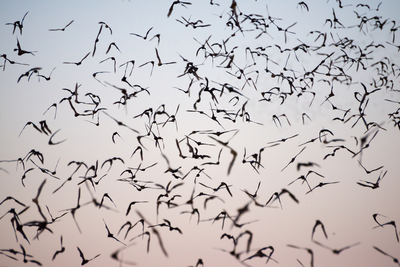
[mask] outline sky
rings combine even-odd
[[[47,266],[173,266],[396,266],[395,259],[400,257],[398,240],[400,169],[396,152],[400,150],[399,121],[399,78],[400,73],[398,1],[217,1],[42,1],[38,3],[23,0],[0,2],[0,201],[0,266],[40,265]],[[83,262],[79,250],[83,253],[88,262]],[[128,231],[127,221],[133,227]]]

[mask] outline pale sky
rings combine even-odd
[[[396,152],[400,150],[399,125],[399,85],[400,65],[398,32],[400,3],[396,1],[305,1],[176,1],[42,1],[38,3],[23,0],[0,3],[0,145],[0,201],[5,200],[0,206],[0,266],[20,266],[24,260],[23,254],[14,255],[9,250],[26,251],[27,264],[49,266],[79,266],[82,262],[77,246],[89,261],[86,266],[201,266],[199,259],[207,266],[367,266],[396,266],[392,257],[400,259],[398,238],[400,169]],[[37,236],[37,222],[47,222],[48,228]],[[26,237],[12,229],[16,220]],[[120,228],[128,221],[136,225],[126,234],[128,227]],[[253,256],[260,250],[266,255],[262,258]],[[108,238],[105,223],[115,238]],[[24,205],[7,199],[10,195]],[[104,198],[104,207],[95,206]],[[39,192],[38,204],[33,203]]]

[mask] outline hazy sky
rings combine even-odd
[[[24,0],[0,2],[0,183],[0,217],[0,266],[20,266],[24,260],[23,254],[14,255],[9,250],[26,251],[27,264],[49,266],[79,266],[82,262],[77,246],[89,261],[86,266],[201,266],[199,259],[207,266],[395,266],[392,257],[400,258],[398,237],[400,169],[396,152],[400,150],[399,85],[400,65],[398,1],[306,1],[159,1],[42,1],[38,3]],[[125,236],[128,227],[120,228],[129,221],[134,226]],[[47,227],[42,233],[37,223],[47,222]],[[259,250],[265,254],[263,258],[254,256]],[[22,224],[21,233],[12,229]],[[109,238],[105,224],[115,238]]]

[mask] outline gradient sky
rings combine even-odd
[[[171,15],[167,16],[173,1],[37,1],[1,1],[0,8],[0,63],[0,201],[11,196],[30,208],[18,216],[29,243],[20,233],[14,234],[10,209],[20,212],[25,208],[10,199],[1,204],[0,266],[21,266],[24,258],[6,251],[10,248],[33,256],[25,259],[38,261],[44,266],[80,266],[79,247],[88,259],[101,254],[86,266],[167,266],[195,266],[200,258],[206,266],[310,266],[310,256],[304,248],[313,250],[314,266],[396,266],[392,259],[377,249],[399,259],[398,229],[389,224],[380,227],[373,217],[380,223],[399,222],[399,166],[397,153],[400,148],[398,108],[400,67],[398,26],[400,1],[306,1],[308,10],[297,1],[189,1],[190,5],[174,4]],[[66,214],[48,226],[52,233],[46,230],[36,238],[37,226],[29,226],[31,221],[44,221],[34,200],[44,181],[39,197],[39,206],[47,220]],[[144,231],[150,232],[150,247],[147,253],[147,237],[137,237],[143,232],[140,225],[135,226],[124,239],[126,228],[117,233],[127,220],[133,224],[141,219],[140,213],[145,217]],[[259,185],[256,202],[265,205],[274,193],[286,189],[296,197],[298,204],[285,194],[260,208],[244,191],[254,193]],[[241,237],[235,247],[240,259],[231,256],[233,241],[222,235],[238,236],[247,231],[253,233],[250,249],[246,251],[248,234]],[[167,220],[183,234],[161,226],[154,227],[160,235],[167,255],[163,252],[152,226],[162,223]],[[234,219],[247,204],[248,209],[237,221],[242,227],[235,226],[230,219],[214,220],[223,211]],[[271,259],[257,257],[244,261],[262,248],[274,247]],[[129,177],[124,170],[149,167],[136,173],[136,185],[118,179]],[[86,170],[98,162],[97,183],[93,186],[84,178],[94,174]],[[312,189],[321,182],[334,183],[310,191],[306,183],[293,180],[310,172],[307,179]],[[76,116],[66,99],[78,85],[78,103],[71,97],[71,102],[77,112],[86,116]],[[253,168],[248,161],[257,160],[250,155],[258,154],[262,147],[261,166]],[[44,120],[52,133],[39,132],[27,121],[39,126]],[[193,205],[200,213],[200,224],[187,201],[201,193],[207,194],[194,198]],[[93,204],[92,195],[99,203],[106,192],[115,204],[106,198],[101,209]],[[81,207],[74,213],[80,232],[69,209],[76,207],[79,191]],[[316,227],[313,240],[310,235],[317,220],[323,222],[328,239],[320,226]],[[359,185],[375,183],[382,176],[379,188],[373,189]],[[188,62],[197,68],[196,75],[185,72]],[[31,150],[39,151],[44,157],[43,163],[34,155],[28,156]],[[61,248],[60,237],[66,250],[52,261],[54,253]],[[23,20],[22,35],[11,23]],[[34,53],[17,55],[17,39],[22,49]],[[20,76],[35,67],[42,69],[28,77]],[[153,110],[152,119],[139,115],[149,108]],[[119,241],[108,238],[104,222]],[[228,184],[232,197],[225,188],[214,191],[222,182]],[[146,201],[134,205],[126,217],[126,211],[131,201]],[[184,19],[206,27],[184,26]],[[134,95],[123,104],[123,90]],[[53,177],[41,171],[38,167],[57,172]],[[178,185],[166,196],[161,196],[170,182],[169,188]],[[76,166],[73,161],[86,163],[73,175]],[[143,150],[143,161],[138,153],[132,154],[139,145]],[[337,255],[331,251],[355,244]],[[90,95],[101,100],[96,110]],[[158,66],[156,49],[163,63],[175,62]],[[114,157],[120,157],[111,165],[103,162]],[[237,155],[229,174],[233,150]],[[221,92],[224,84],[236,90]],[[80,65],[63,63],[79,61],[88,54]],[[120,51],[114,47],[106,54],[110,43],[115,43]],[[362,139],[369,145],[360,152]],[[167,168],[178,169],[175,178]],[[194,159],[189,147],[201,156]],[[289,80],[293,81],[294,91],[290,94]],[[110,256],[118,250],[118,262]],[[49,146],[50,137],[54,134],[52,142],[63,142]],[[157,215],[157,200],[163,200]],[[118,125],[112,117],[131,128]],[[218,137],[211,133],[228,131]],[[207,83],[215,98],[205,89]],[[64,31],[49,31],[67,26]],[[149,187],[139,192],[138,185]],[[184,158],[179,156],[178,141]],[[140,142],[136,137],[148,134]],[[364,112],[365,123],[358,117]],[[195,166],[203,171],[189,171]],[[73,178],[55,192],[68,178]],[[116,70],[110,57],[115,57]],[[131,86],[121,80],[125,76]],[[219,161],[219,165],[203,164]],[[327,41],[322,47],[324,33]],[[24,165],[16,163],[23,158]],[[190,94],[183,92],[190,87]]]

